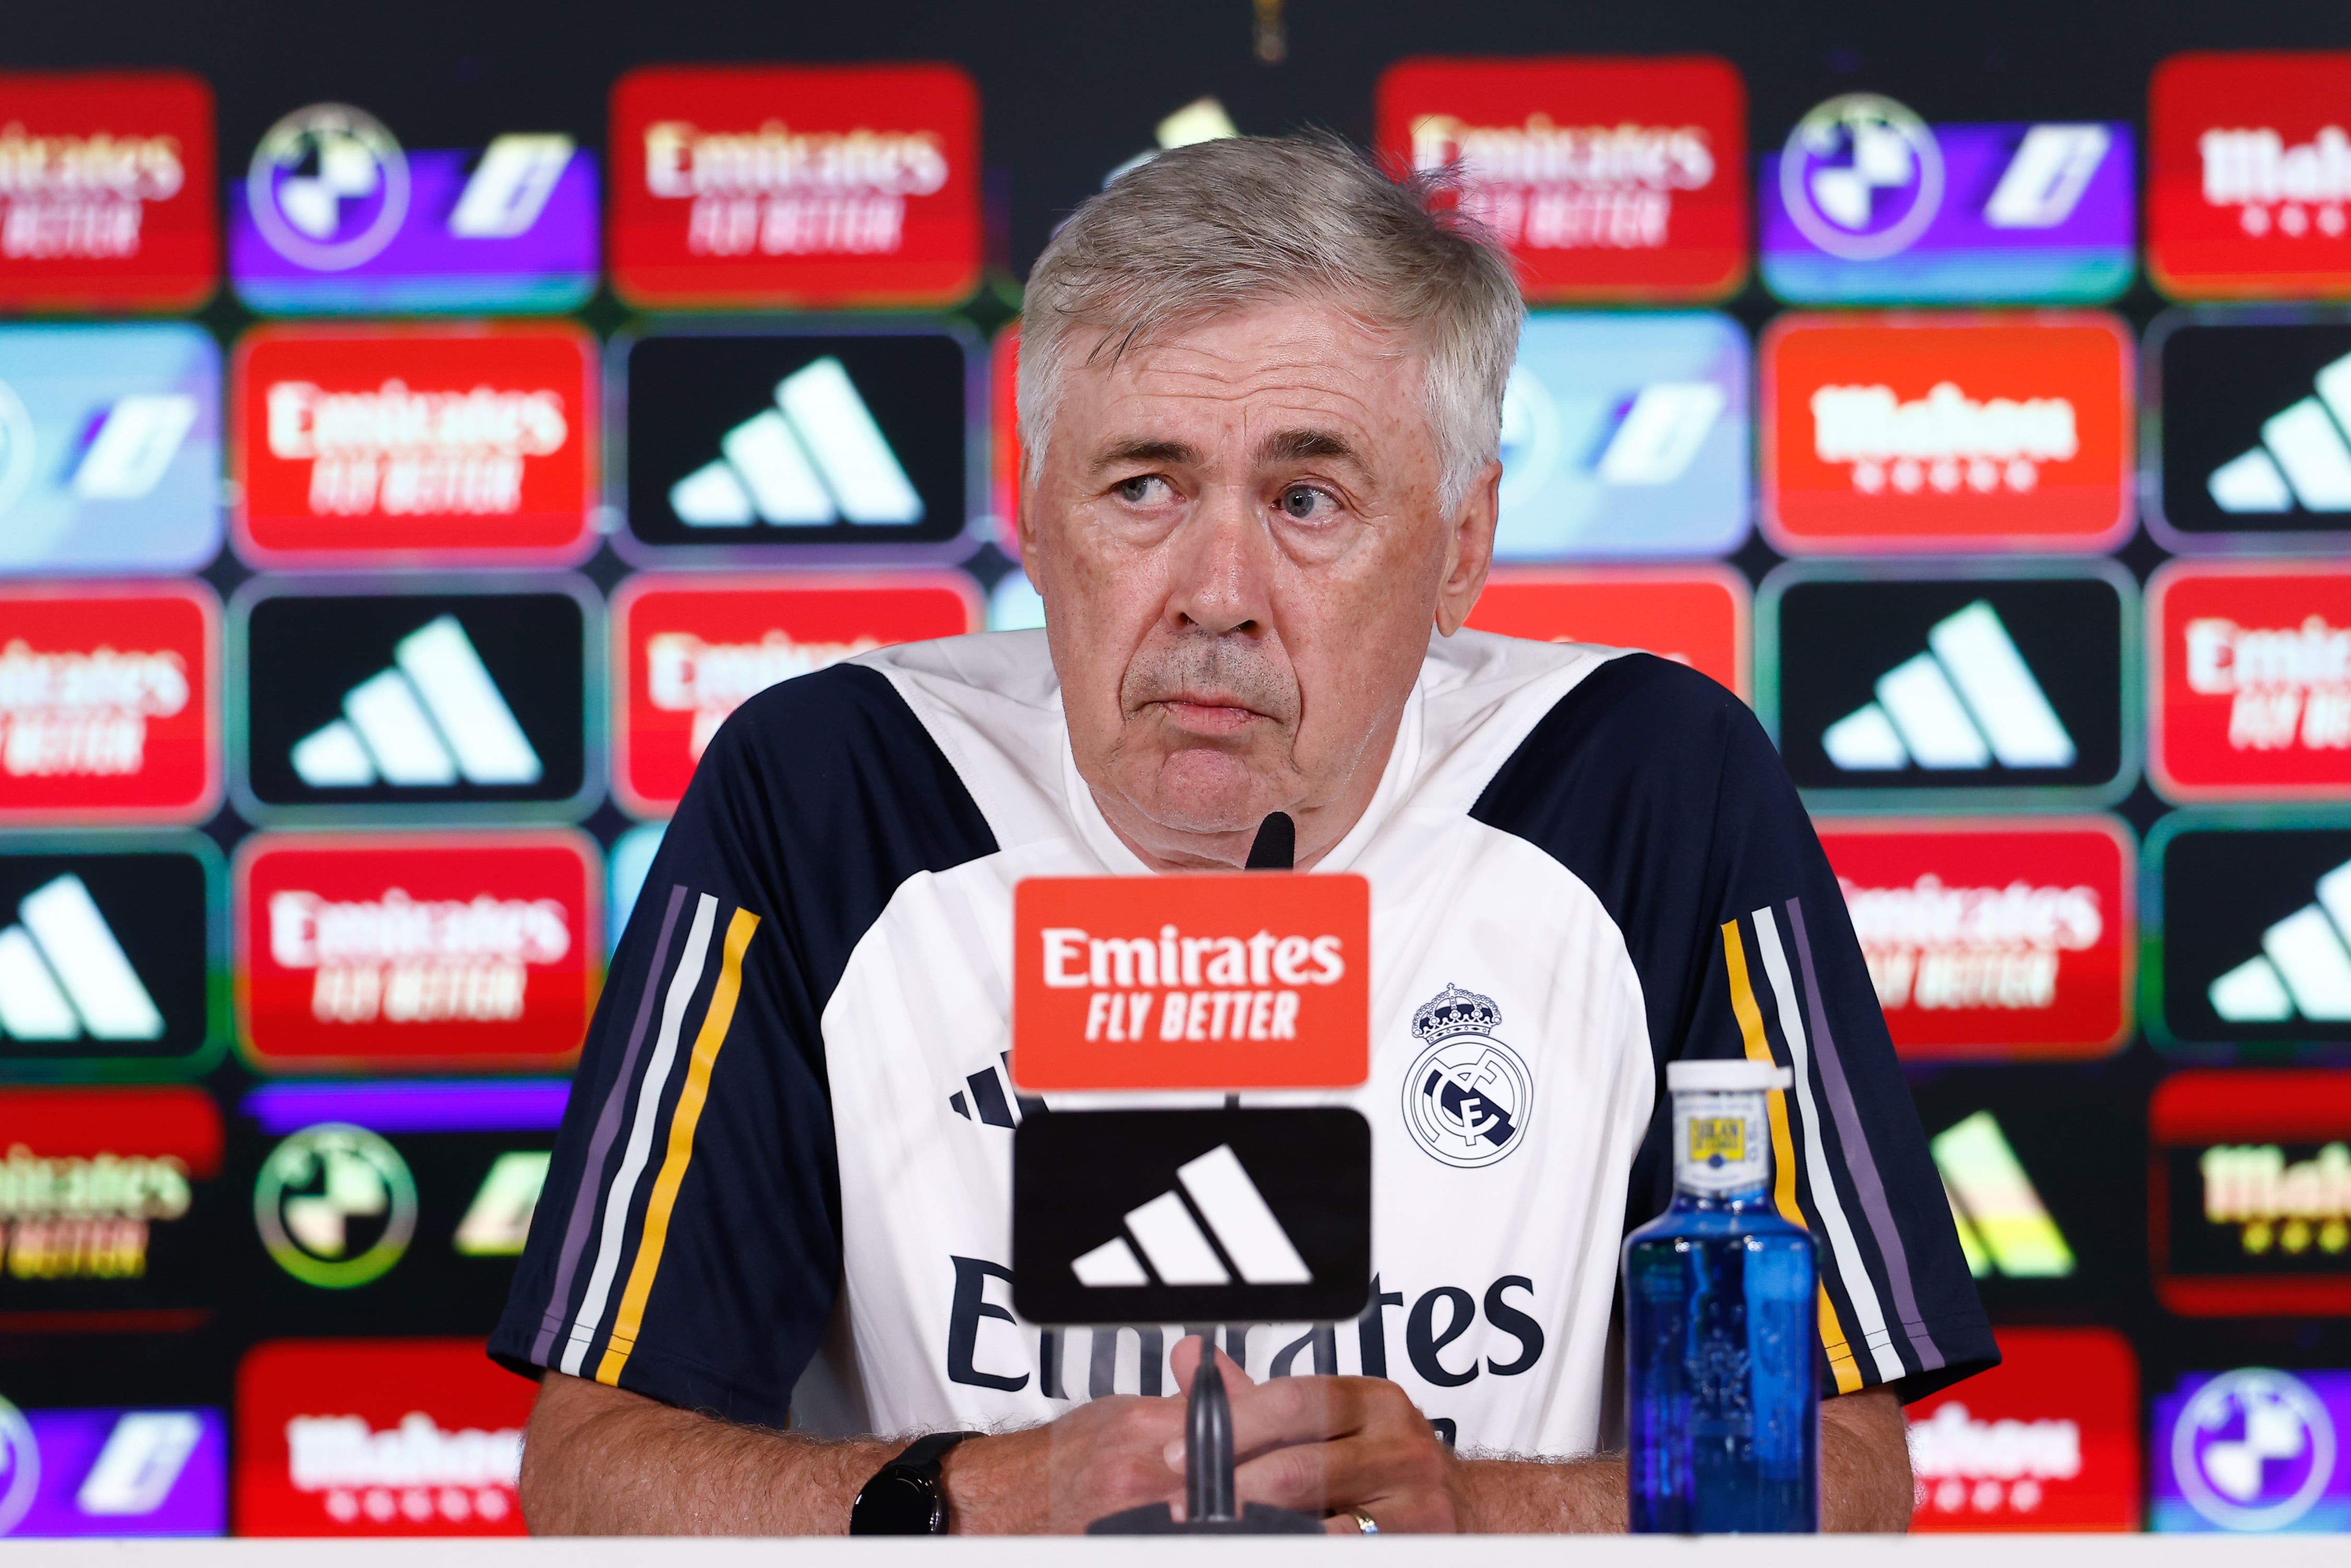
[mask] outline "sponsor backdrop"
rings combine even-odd
[[[1407,172],[1459,167],[1459,203],[1509,245],[1532,309],[1503,410],[1499,565],[1471,624],[1514,636],[1637,645],[1693,665],[1755,706],[1815,812],[2008,1364],[1910,1409],[1918,1525],[1941,1531],[2351,1529],[2351,23],[2312,8],[2161,0],[2122,16],[2036,3],[1764,16],[1683,0],[1605,13],[1518,1],[1145,0],[1112,16],[1049,6],[1023,27],[940,0],[768,15],[699,0],[658,7],[418,5],[304,16],[134,3],[15,16],[0,91],[0,1534],[510,1533],[528,1388],[480,1354],[534,1212],[584,1022],[661,833],[717,727],[762,687],[893,642],[1041,623],[1018,556],[1012,385],[1023,275],[1070,207],[1142,160],[1206,138],[1326,126]],[[995,1077],[939,1087],[966,1115],[1010,1118]]]

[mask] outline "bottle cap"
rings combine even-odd
[[[1723,1060],[1677,1060],[1667,1065],[1667,1082],[1669,1092],[1760,1092],[1791,1087],[1792,1081],[1792,1070],[1773,1063],[1742,1059]]]

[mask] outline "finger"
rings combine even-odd
[[[1384,1531],[1445,1531],[1454,1527],[1455,1512],[1442,1458],[1430,1448],[1405,1441],[1354,1438],[1328,1443],[1295,1445],[1273,1451],[1236,1469],[1236,1499],[1242,1503],[1258,1502],[1310,1512],[1363,1511],[1379,1522]]]
[[[1384,1380],[1328,1376],[1274,1378],[1231,1399],[1236,1453],[1244,1457],[1290,1444],[1332,1440],[1362,1432],[1373,1418],[1371,1412],[1385,1403],[1381,1392],[1394,1387]],[[1398,1390],[1395,1402],[1408,1409]]]

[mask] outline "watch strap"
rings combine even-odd
[[[914,1440],[885,1466],[884,1469],[917,1469],[935,1477],[939,1470],[945,1455],[959,1443],[979,1434],[969,1431],[950,1431],[928,1434]]]
[[[851,1534],[897,1534],[946,1533],[950,1523],[940,1481],[944,1456],[960,1442],[977,1434],[967,1430],[928,1434],[913,1441],[870,1477],[852,1505],[850,1525]]]

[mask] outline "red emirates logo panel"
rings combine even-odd
[[[665,816],[675,809],[712,736],[737,706],[768,686],[893,643],[966,634],[979,629],[977,596],[960,572],[904,572],[884,577],[753,576],[712,580],[707,577],[640,576],[624,584],[614,597],[616,794],[625,808],[642,816]]]
[[[981,254],[977,88],[960,68],[944,64],[879,67],[660,68],[632,71],[615,86],[611,108],[611,267],[615,290],[638,308],[945,305],[964,299],[978,283]]]
[[[2130,986],[2136,941],[2133,847],[2126,827],[2110,818],[1822,819],[1821,841],[1839,881],[1894,1042],[1905,1061],[2103,1057],[2126,1043],[2131,1027]]]
[[[1413,59],[1390,68],[1379,83],[1376,114],[1380,152],[1393,166],[1427,172],[1456,165],[1461,170],[1462,204],[1508,244],[1531,300],[1711,300],[1733,292],[1747,275],[1749,241],[1745,89],[1735,67],[1719,58]]]
[[[183,73],[0,74],[0,309],[187,312],[202,306],[216,288],[219,264],[212,93],[203,79]]]
[[[1914,1483],[1914,1531],[2133,1531],[2141,1527],[2137,1362],[2127,1339],[2108,1328],[2002,1328],[1997,1333],[2002,1364],[1906,1408]]]
[[[75,824],[95,821],[193,822],[210,816],[220,798],[222,744],[218,698],[219,605],[203,582],[147,584],[20,584],[0,587],[0,822]]]
[[[1499,569],[1492,572],[1467,623],[1472,629],[1539,641],[1640,648],[1696,669],[1745,698],[1750,695],[1750,591],[1743,577],[1723,567],[1683,568]]]
[[[2158,789],[2179,801],[2351,800],[2351,568],[2327,561],[2170,563],[2157,573],[2148,589],[2151,684],[2150,771]]]
[[[235,866],[235,998],[240,1039],[256,1064],[268,1071],[560,1071],[573,1061],[590,1017],[602,950],[595,848],[576,832],[544,831],[259,834],[242,845]]]
[[[552,325],[478,329],[258,329],[241,343],[235,362],[235,461],[242,491],[235,519],[240,551],[268,566],[566,564],[592,549],[590,510],[596,500],[599,415],[592,338],[578,327]]]
[[[1782,316],[1763,334],[1761,363],[1761,489],[1763,527],[1776,547],[1796,554],[2011,550],[2099,552],[2122,542],[2134,521],[2133,345],[2122,323],[2104,314],[2043,312],[2030,316]]]
[[[466,1535],[525,1533],[517,1491],[523,1433],[537,1390],[490,1361],[479,1339],[284,1340],[256,1346],[238,1367],[235,1403],[235,1531],[239,1536]]]
[[[2150,159],[2147,240],[2150,277],[2166,293],[2187,299],[2345,298],[2351,295],[2351,53],[2190,53],[2165,61],[2154,74],[2149,99]]]

